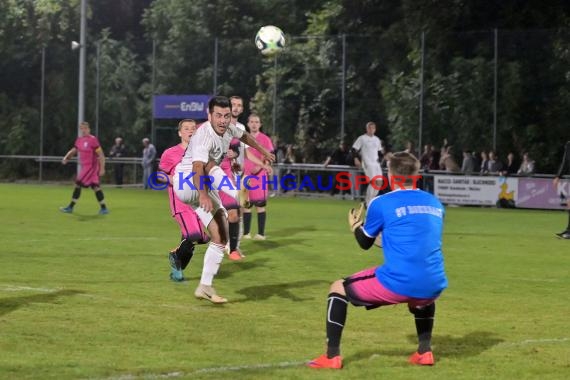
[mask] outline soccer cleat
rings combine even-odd
[[[101,208],[99,211],[99,215],[105,215],[109,214],[109,210],[105,208]]]
[[[238,261],[242,260],[245,256],[238,250],[235,250],[228,254],[229,259],[233,261]]]
[[[317,358],[311,361],[306,365],[312,368],[321,368],[338,369],[342,369],[342,357],[338,355],[334,357],[329,359],[325,353]]]
[[[565,239],[570,239],[570,232],[569,230],[565,230],[565,231],[558,233],[554,234],[560,238]]]
[[[60,207],[59,210],[64,213],[71,213],[73,212],[73,208],[72,208],[68,206],[66,207]]]
[[[256,234],[253,238],[253,240],[266,240],[266,239],[265,235]]]
[[[185,280],[183,274],[181,267],[181,263],[180,260],[175,252],[170,252],[169,255],[169,260],[171,269],[170,278],[172,281],[177,282],[181,282]]]
[[[251,233],[250,235],[249,233],[247,234],[242,235],[242,239],[248,240],[252,239]]]
[[[196,289],[194,293],[195,297],[199,299],[204,299],[209,301],[215,304],[222,304],[227,302],[227,299],[217,295],[215,289],[211,286],[200,284]]]
[[[420,354],[416,352],[410,356],[409,361],[411,364],[420,365],[430,365],[428,366],[434,365],[434,361],[433,352],[429,351],[422,354]]]

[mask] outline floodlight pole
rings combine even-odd
[[[86,0],[81,0],[81,11],[80,34],[80,44],[79,49],[80,49],[79,72],[79,81],[78,104],[78,122],[76,127],[77,129],[78,136],[80,136],[79,126],[81,122],[85,121],[84,98],[85,92],[85,76],[86,54]]]

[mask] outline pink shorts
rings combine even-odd
[[[199,244],[204,244],[210,241],[209,236],[205,232],[201,222],[197,214],[191,210],[186,210],[181,212],[177,213],[173,216],[179,225],[183,237]]]
[[[268,196],[268,189],[269,185],[267,180],[264,181],[262,178],[267,176],[266,172],[263,170],[257,175],[248,175],[248,187],[249,201],[254,205],[260,207],[264,207],[266,204]]]
[[[348,299],[354,306],[364,306],[368,308],[372,308],[381,306],[406,303],[411,307],[420,307],[429,305],[435,301],[438,297],[426,299],[415,298],[402,295],[393,292],[384,287],[377,279],[375,274],[376,266],[356,273],[346,278],[344,282],[345,291]]]
[[[99,165],[92,165],[90,166],[81,166],[81,170],[76,179],[76,184],[82,187],[97,187],[100,185],[99,174]]]

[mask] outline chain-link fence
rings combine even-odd
[[[365,131],[365,123],[370,120],[378,122],[378,135],[394,150],[401,150],[409,140],[421,151],[420,146],[431,143],[440,148],[445,137],[460,162],[462,150],[497,150],[503,159],[510,150],[520,157],[523,151],[530,151],[543,172],[552,171],[558,156],[553,142],[559,141],[569,117],[570,43],[568,32],[543,30],[525,31],[488,30],[433,36],[422,34],[411,39],[397,33],[383,35],[287,36],[287,49],[273,57],[262,57],[251,40],[207,38],[174,43],[144,40],[115,41],[105,34],[87,44],[86,116],[107,154],[116,135],[124,138],[130,157],[141,157],[143,137],[151,137],[159,152],[177,143],[176,120],[152,119],[152,94],[206,94],[239,95],[244,98],[246,108],[240,122],[253,110],[260,114],[266,132],[276,140],[278,146],[293,144],[296,148],[296,162],[319,162],[343,140],[349,143]],[[61,43],[22,52],[3,64],[4,71],[0,93],[0,114],[3,120],[0,136],[0,155],[63,156],[77,135],[78,53]],[[0,178],[38,178],[42,161],[1,158]],[[73,174],[51,167],[42,174],[44,179],[59,179]]]

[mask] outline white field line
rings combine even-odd
[[[0,284],[0,291],[12,292],[27,291],[32,291],[50,293],[56,292],[64,289],[59,288],[51,288],[37,287],[19,286],[7,284]]]
[[[141,237],[137,236],[127,237],[92,237],[78,238],[61,236],[59,240],[65,240],[65,243],[72,241],[119,241],[136,240],[140,241],[141,240],[152,241],[161,239],[158,237]],[[25,242],[44,242],[48,241],[52,242],[53,239],[44,238],[46,239],[26,239]],[[21,240],[20,238],[16,240]]]
[[[556,344],[561,343],[570,342],[570,338],[566,337],[561,338],[555,338],[533,339],[529,339],[518,342],[503,342],[498,344],[498,346],[508,347],[512,347],[529,345],[552,344]]]
[[[105,378],[91,379],[92,380],[135,380],[142,379],[146,380],[163,379],[167,379],[183,377],[189,377],[193,375],[216,373],[232,372],[235,371],[248,370],[269,369],[295,367],[305,364],[307,362],[282,362],[280,363],[271,363],[234,366],[209,367],[187,372],[179,371],[161,374],[155,374],[149,373],[137,375],[133,374],[127,374]]]

